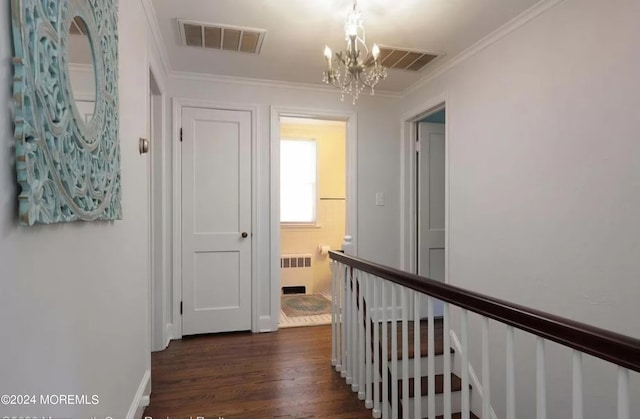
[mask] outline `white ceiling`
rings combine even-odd
[[[346,16],[352,4],[352,0],[153,0],[162,38],[167,51],[171,69],[175,71],[310,84],[322,84],[322,73],[324,69],[323,49],[326,43],[335,51],[343,49],[344,41],[343,29]],[[359,0],[358,4],[363,13],[368,44],[376,42],[382,45],[435,52],[445,54],[416,73],[402,70],[389,70],[388,78],[378,86],[378,90],[401,92],[447,60],[452,59],[535,4],[540,0]],[[176,18],[203,22],[266,29],[267,33],[260,55],[247,54],[181,46]]]

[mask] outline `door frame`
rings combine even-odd
[[[270,244],[271,286],[271,314],[272,330],[278,330],[280,311],[280,257],[281,249],[280,224],[280,117],[293,117],[326,120],[338,120],[346,122],[346,136],[345,140],[346,152],[346,186],[345,195],[346,211],[345,236],[351,236],[353,255],[357,256],[358,243],[357,220],[357,113],[293,107],[271,106],[271,123],[270,160],[271,164],[270,179],[270,206],[271,218],[270,227],[271,231]]]
[[[416,152],[417,122],[429,115],[441,109],[446,108],[445,123],[445,275],[444,282],[449,284],[450,233],[450,165],[451,155],[450,150],[451,130],[450,125],[452,110],[451,102],[447,93],[445,92],[424,102],[402,116],[401,135],[402,140],[401,163],[401,247],[400,252],[402,269],[409,272],[417,273],[417,238],[418,218],[417,185],[418,168],[416,162]]]
[[[149,265],[150,287],[150,325],[151,337],[150,341],[151,351],[157,351],[165,349],[168,345],[171,337],[171,319],[168,303],[170,282],[169,243],[170,226],[169,201],[167,197],[169,189],[168,169],[171,165],[167,158],[167,134],[166,123],[167,119],[166,88],[156,65],[150,61],[148,76],[148,91],[149,129],[148,136],[150,145],[149,162]],[[155,194],[154,189],[161,190],[162,194]],[[156,91],[150,87],[155,84]]]
[[[173,199],[173,297],[173,308],[172,312],[173,330],[171,339],[182,339],[182,316],[180,312],[180,303],[182,299],[182,172],[182,152],[180,144],[180,130],[182,126],[182,109],[186,107],[238,111],[243,111],[251,113],[251,209],[251,232],[252,236],[251,251],[251,329],[254,333],[258,331],[259,323],[258,296],[261,291],[257,279],[258,248],[257,244],[258,240],[257,175],[258,148],[257,133],[258,107],[254,105],[235,104],[214,101],[175,97],[172,101],[173,113],[173,183],[172,187]]]

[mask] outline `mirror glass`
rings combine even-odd
[[[69,68],[69,77],[73,96],[79,115],[87,125],[91,120],[95,111],[96,95],[96,78],[94,67],[93,51],[90,38],[88,35],[87,26],[81,17],[77,16],[72,20],[69,30],[68,50]]]

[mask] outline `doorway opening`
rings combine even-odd
[[[451,119],[451,110],[445,93],[424,103],[402,117],[402,197],[401,203],[402,221],[401,261],[402,269],[445,283],[449,283],[449,161],[450,139],[448,126]],[[424,297],[421,303],[420,317],[427,317],[432,308],[435,317],[443,317],[444,306],[441,302]],[[433,302],[429,308],[428,300]]]
[[[446,110],[444,106],[430,112],[425,116],[416,122],[416,201],[416,264],[415,268],[418,275],[424,276],[437,281],[445,282],[446,224],[445,218],[446,198]],[[436,318],[443,316],[444,306],[442,301],[433,299],[433,313]],[[426,317],[429,311],[425,300],[421,309],[421,314]]]
[[[347,213],[346,203],[347,131],[347,122],[343,120],[321,119],[282,115],[279,119],[280,151],[280,285],[280,310],[279,327],[291,327],[327,324],[331,322],[330,305],[331,277],[329,251],[340,249],[346,233]]]

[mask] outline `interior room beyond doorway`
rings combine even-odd
[[[328,251],[340,249],[346,230],[346,122],[342,121],[291,117],[280,117],[280,216],[281,256],[280,260],[281,274],[281,302],[280,327],[287,327],[326,324],[330,322],[330,291],[331,277]]]

